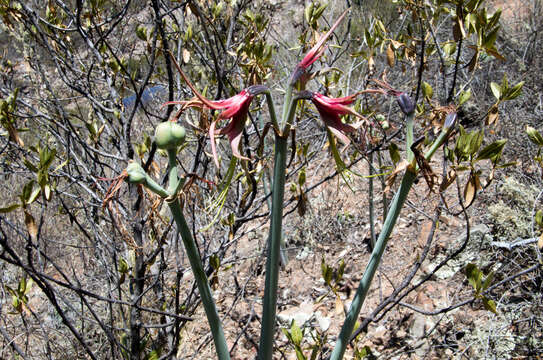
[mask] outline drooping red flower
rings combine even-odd
[[[296,67],[294,71],[291,76],[291,83],[295,83],[305,72],[308,67],[313,64],[316,60],[320,58],[326,49],[324,45],[326,41],[341,22],[346,15],[347,11],[345,11],[336,21],[325,35],[321,37],[317,43],[309,50],[302,60]]]
[[[340,116],[343,115],[350,114],[364,120],[364,117],[346,105],[352,104],[360,93],[357,93],[349,96],[338,98],[331,98],[319,93],[312,93],[311,100],[316,107],[324,123],[335,136],[347,146],[350,142],[349,138],[344,133],[354,132],[360,125],[360,122],[352,125],[342,123]]]
[[[254,96],[266,91],[268,87],[261,85],[256,85],[246,88],[236,95],[227,99],[221,100],[209,100],[199,93],[195,87],[181,69],[172,55],[175,64],[179,72],[196,97],[187,101],[173,101],[162,104],[164,106],[174,104],[180,104],[182,107],[177,116],[185,109],[191,107],[197,107],[199,108],[206,107],[213,110],[223,110],[215,120],[210,124],[209,133],[213,157],[216,165],[219,166],[215,140],[215,135],[227,135],[231,146],[233,155],[238,158],[248,160],[248,158],[241,155],[239,151],[239,145],[247,117],[250,104]],[[222,119],[232,119],[226,126],[220,129],[216,129],[216,123]]]

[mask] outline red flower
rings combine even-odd
[[[323,46],[326,41],[337,27],[346,15],[347,11],[345,11],[337,20],[326,34],[320,38],[318,42],[310,49],[302,60],[297,66],[291,77],[291,83],[295,83],[306,70],[309,66],[313,64],[324,52],[326,50],[326,46]]]
[[[350,142],[349,138],[344,133],[354,132],[361,123],[351,125],[343,123],[340,118],[340,115],[351,114],[361,119],[365,119],[364,117],[346,105],[353,103],[356,98],[360,93],[358,93],[348,96],[340,98],[331,98],[318,93],[313,93],[311,99],[318,111],[323,121],[330,131],[341,141],[347,146]]]
[[[216,119],[210,124],[209,133],[213,157],[216,165],[219,166],[218,158],[216,150],[215,135],[227,134],[231,146],[233,155],[238,158],[248,160],[248,158],[241,155],[239,151],[239,145],[246,120],[250,104],[254,96],[266,91],[267,87],[260,85],[252,86],[243,90],[238,94],[227,99],[214,101],[206,98],[201,94],[197,90],[180,68],[174,58],[173,60],[180,74],[196,96],[197,97],[187,101],[173,101],[163,104],[163,106],[174,104],[181,104],[182,106],[177,116],[185,109],[191,107],[197,107],[199,108],[206,107],[213,110],[223,110]],[[230,118],[233,120],[223,128],[216,130],[215,128],[217,121]]]

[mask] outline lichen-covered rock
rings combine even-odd
[[[531,236],[532,210],[539,191],[536,187],[523,184],[511,177],[505,179],[499,190],[499,199],[496,203],[489,206],[488,211],[490,219],[493,225],[493,233],[501,237],[503,241],[513,241],[518,238],[525,238]]]

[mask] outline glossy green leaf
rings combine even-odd
[[[497,308],[496,310],[496,305],[495,301],[492,300],[485,297],[482,298],[483,304],[486,310],[490,311],[495,314],[498,315]]]
[[[433,96],[433,90],[432,86],[428,83],[427,82],[423,82],[422,87],[423,93],[425,97],[431,99]]]
[[[535,221],[540,228],[543,228],[543,211],[540,209],[536,211],[535,217]]]
[[[467,102],[471,97],[471,89],[466,90],[468,91],[463,91],[461,92],[459,97],[458,104],[460,106]]]
[[[303,335],[302,331],[295,321],[293,321],[291,327],[290,332],[292,339],[292,341],[295,345],[300,346],[303,339]]]
[[[494,276],[494,273],[492,272],[490,272],[487,276],[482,286],[482,289],[483,291],[489,288],[490,285]]]
[[[491,82],[490,86],[493,94],[496,99],[499,100],[500,100],[501,96],[502,89],[501,89],[500,85],[494,82]]]
[[[508,100],[512,100],[516,98],[522,94],[522,89],[525,82],[523,81],[514,86],[513,88],[508,89],[506,96],[505,94],[505,99]]]
[[[389,148],[389,152],[391,159],[395,165],[396,164],[401,160],[401,157],[399,149],[396,143],[390,143]]]
[[[209,260],[210,264],[215,271],[219,270],[220,266],[220,258],[215,254],[214,254],[210,256]]]
[[[506,139],[502,139],[494,142],[490,144],[481,150],[475,159],[476,161],[488,159],[495,159],[495,158],[500,156],[507,141]]]
[[[477,287],[477,281],[478,275],[480,272],[476,265],[472,263],[468,263],[470,264],[466,265],[465,272],[467,278],[470,284],[476,289]]]
[[[528,126],[526,128],[526,132],[532,142],[539,146],[543,146],[543,137],[535,128]]]
[[[12,204],[5,207],[0,208],[0,213],[8,213],[15,210],[21,206],[21,204],[15,203],[16,204]]]

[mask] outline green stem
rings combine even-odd
[[[369,178],[368,191],[369,211],[370,233],[370,241],[371,249],[374,249],[375,245],[375,229],[374,225],[375,221],[374,214],[374,187],[373,189],[374,181],[373,176],[374,172],[373,163],[373,153],[370,153],[368,160],[369,164],[369,173],[370,177]]]
[[[200,295],[212,334],[219,360],[230,360],[229,351],[220,320],[211,291],[209,284],[199,253],[198,249],[191,232],[183,215],[182,210],[176,192],[179,188],[179,184],[185,181],[178,178],[177,167],[176,150],[168,150],[169,166],[168,172],[169,180],[168,195],[172,196],[174,200],[167,202],[176,223],[184,245],[187,256],[189,260]]]
[[[268,243],[266,270],[265,289],[263,303],[263,309],[261,335],[258,360],[268,360],[272,359],[275,324],[279,270],[279,260],[281,248],[283,206],[286,161],[287,155],[287,139],[276,135],[274,170],[274,177],[272,195],[272,205],[270,231]]]
[[[279,270],[279,261],[281,249],[283,209],[283,204],[287,150],[287,142],[292,120],[294,116],[297,100],[292,97],[293,86],[289,86],[285,94],[283,111],[281,135],[276,134],[274,162],[274,176],[272,186],[272,204],[270,224],[270,230],[268,241],[265,285],[260,343],[258,355],[258,360],[271,360],[273,352],[273,343],[275,331],[275,324]]]
[[[412,170],[408,169],[404,175],[399,188],[391,204],[391,206],[370,258],[346,317],[334,349],[329,360],[338,360],[342,359],[348,344],[362,306],[376,271],[380,262],[388,240],[397,220],[401,210],[407,198],[407,196],[416,178],[416,173]]]
[[[145,176],[145,182],[144,184],[147,188],[163,198],[168,197],[168,192],[158,184],[146,173]]]
[[[219,360],[230,360],[229,351],[220,320],[211,291],[208,280],[201,261],[197,247],[190,230],[182,213],[179,201],[176,197],[173,201],[168,203],[178,228],[178,231],[181,236],[197,285],[204,308],[213,337],[214,342]]]
[[[285,240],[283,234],[282,234],[280,258],[280,265],[285,266],[288,262],[288,257],[287,252],[285,246]],[[263,183],[263,189],[265,194],[269,193],[270,189],[268,182],[271,184],[271,176],[267,169],[265,169],[262,179]],[[278,125],[272,100],[270,95],[268,99],[268,103],[270,110],[270,117],[272,118],[272,122],[274,126],[278,126]],[[270,196],[266,199],[269,210],[272,208],[272,201]],[[260,125],[264,128],[264,121],[262,117],[260,119]],[[267,150],[267,144],[264,139],[264,145],[265,153]],[[278,128],[275,130],[279,130]]]
[[[414,154],[412,150],[411,149],[413,142],[414,134],[413,136],[414,119],[415,113],[414,111],[406,115],[406,146],[407,160],[410,164],[414,159]]]
[[[269,90],[265,92],[267,102],[269,110],[270,117],[273,125],[276,130],[279,131],[279,125],[277,119],[276,113],[272,97],[270,92]]]
[[[167,149],[168,155],[169,165],[168,170],[168,194],[174,196],[180,180],[178,176],[177,169],[177,149]]]
[[[424,156],[426,160],[430,160],[439,147],[445,142],[449,135],[452,129],[450,128],[443,128],[440,134],[437,139],[433,142],[429,150],[428,151]]]
[[[388,201],[387,192],[385,191],[386,187],[385,180],[383,176],[380,177],[380,178],[382,194],[382,198],[383,214],[382,218],[385,219],[387,215],[388,207]],[[383,169],[382,159],[380,150],[377,154],[378,161],[378,165],[379,169]]]
[[[289,113],[291,110],[293,86],[289,86],[286,91],[284,98],[283,108],[282,119],[279,130],[281,130],[281,128],[286,127],[287,119],[289,119],[290,118]]]

